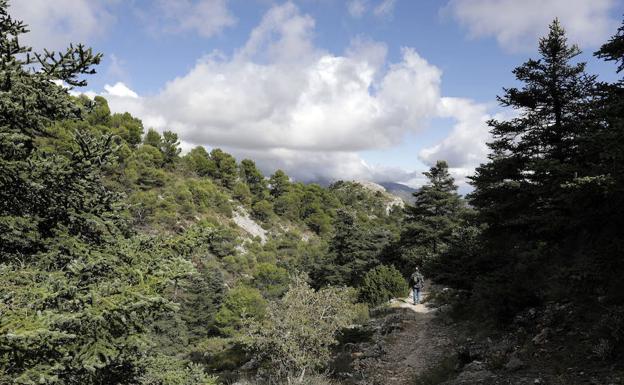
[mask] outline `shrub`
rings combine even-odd
[[[273,210],[272,204],[266,200],[263,199],[253,204],[252,209],[252,213],[253,217],[263,222],[267,221],[271,218]]]
[[[256,268],[253,284],[258,289],[259,289],[266,298],[280,298],[288,289],[288,285],[290,281],[290,278],[287,270],[270,263],[261,263]]]
[[[144,358],[145,372],[140,378],[138,382],[142,385],[217,385],[216,378],[207,375],[200,365],[195,364],[183,361],[179,359],[162,355]]]
[[[248,339],[249,348],[257,361],[262,363],[266,373],[272,377],[291,380],[323,368],[330,359],[332,349],[337,343],[336,335],[338,331],[350,325],[354,320],[353,296],[350,290],[343,288],[326,288],[315,292],[301,277],[296,277],[289,290],[280,301],[272,303],[264,321],[252,321],[249,329],[251,338]]]
[[[393,298],[406,296],[408,292],[408,286],[406,281],[399,271],[393,266],[389,266],[380,265],[368,272],[364,278],[360,290],[360,297],[362,301],[366,302],[372,306],[378,306]]]
[[[244,286],[238,286],[228,292],[220,308],[215,317],[218,330],[224,335],[229,336],[234,336],[242,327],[245,321],[251,319],[261,320],[266,315],[267,302],[262,296],[259,290]]]

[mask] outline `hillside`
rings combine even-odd
[[[437,159],[424,174],[424,184],[416,191],[395,183],[382,185],[368,181],[338,181],[326,186],[293,180],[282,169],[263,174],[252,159],[238,159],[217,147],[197,146],[182,154],[179,134],[170,130],[155,131],[131,113],[112,113],[104,96],[76,96],[75,87],[84,87],[103,57],[79,43],[62,52],[36,51],[24,44],[28,26],[10,16],[7,0],[0,0],[0,203],[0,384],[97,385],[319,385],[624,384],[624,147],[624,78],[608,84],[587,73],[577,45],[569,44],[559,19],[553,21],[538,47],[539,58],[526,61],[514,70],[518,88],[504,88],[499,101],[512,112],[490,121],[489,155],[469,179],[475,191],[463,198],[447,161]],[[624,25],[594,56],[618,63],[617,73],[624,71]],[[397,195],[411,193],[409,202]]]

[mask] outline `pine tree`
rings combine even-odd
[[[257,169],[255,162],[249,159],[245,159],[241,161],[239,168],[241,179],[248,185],[251,192],[254,196],[256,200],[264,200],[267,196],[267,183],[265,179],[263,174]]]
[[[104,171],[110,167],[116,139],[109,135],[98,135],[87,130],[75,131],[71,142],[64,145],[65,152],[42,146],[42,138],[54,137],[53,123],[83,118],[83,104],[54,82],[60,80],[71,86],[85,86],[82,75],[92,73],[102,57],[81,45],[71,47],[65,52],[32,53],[31,49],[20,44],[21,36],[28,30],[24,24],[9,17],[7,0],[0,1],[0,194],[0,383],[134,384],[146,368],[140,359],[148,353],[149,343],[145,335],[155,315],[174,308],[160,294],[172,278],[189,275],[193,268],[182,259],[163,255],[153,249],[148,255],[149,240],[129,240],[119,195],[109,190],[103,181]],[[98,114],[97,123],[108,123],[103,114]]]
[[[233,188],[238,177],[238,170],[235,158],[231,155],[218,148],[211,150],[210,158],[215,165],[215,169],[214,174],[210,176],[221,185],[229,189]]]
[[[322,268],[325,272],[323,280],[330,284],[357,286],[369,270],[379,264],[379,257],[383,248],[389,243],[390,236],[388,232],[378,229],[369,229],[360,224],[352,212],[342,209],[336,211],[336,218],[334,222],[334,235],[329,243],[329,259]]]
[[[413,194],[415,199],[413,205],[408,205],[405,209],[405,215],[403,229],[397,246],[386,256],[387,262],[401,267],[404,274],[409,274],[417,266],[436,258],[447,249],[450,239],[459,225],[463,208],[463,202],[457,191],[458,189],[453,178],[448,171],[448,164],[444,161],[439,161],[428,171],[423,173],[429,181]]]
[[[176,133],[169,131],[164,131],[160,148],[165,158],[165,164],[171,165],[175,163],[178,158],[181,151],[180,147],[180,142]]]
[[[273,198],[276,199],[280,197],[289,191],[290,185],[290,181],[288,175],[282,170],[277,170],[270,178],[269,182],[270,188],[270,193]]]
[[[480,290],[484,304],[504,317],[513,315],[517,309],[534,303],[542,297],[557,264],[552,258],[561,252],[559,242],[569,230],[569,210],[573,208],[565,201],[565,185],[573,179],[578,171],[574,164],[579,155],[579,140],[591,127],[591,100],[596,78],[585,74],[585,63],[573,63],[574,58],[581,53],[577,47],[568,45],[564,31],[556,19],[550,26],[549,34],[539,41],[540,60],[531,59],[514,70],[515,77],[523,84],[522,88],[508,88],[499,99],[502,106],[515,109],[518,113],[517,117],[508,121],[494,121],[489,122],[494,140],[489,145],[491,152],[488,162],[477,168],[473,181],[475,190],[470,197],[471,204],[478,209],[479,222],[486,226],[480,242],[484,247],[480,261],[474,261],[485,270],[477,272],[483,283]],[[505,304],[498,300],[505,297]]]

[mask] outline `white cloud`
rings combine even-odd
[[[15,0],[10,2],[9,11],[13,17],[28,24],[31,32],[23,36],[23,42],[32,46],[37,49],[47,48],[57,50],[63,49],[71,43],[89,43],[94,39],[102,35],[114,18],[106,6],[107,2],[84,0]]]
[[[373,13],[374,15],[380,17],[386,17],[391,16],[394,10],[396,4],[396,0],[383,0],[374,8]]]
[[[144,20],[151,31],[158,34],[163,33],[170,33],[193,32],[203,37],[211,37],[219,33],[225,28],[233,26],[237,21],[228,8],[228,0],[156,0],[149,9],[137,8],[137,14]]]
[[[106,56],[105,56],[104,60],[108,61],[108,66],[106,72],[108,78],[118,80],[128,80],[129,76],[125,68],[125,62],[115,54],[111,54]]]
[[[431,147],[423,149],[419,152],[419,158],[427,165],[434,165],[437,160],[446,160],[452,168],[473,168],[485,160],[488,153],[487,143],[491,137],[487,123],[492,117],[488,112],[488,106],[484,104],[479,104],[467,99],[445,97],[440,100],[438,107],[438,117],[453,118],[456,122],[450,134],[439,143]]]
[[[355,18],[360,18],[366,13],[368,6],[367,1],[363,0],[350,0],[347,4],[347,8],[350,15]]]
[[[386,45],[361,38],[355,39],[344,55],[329,54],[313,45],[314,19],[302,14],[291,2],[270,9],[259,25],[252,32],[246,44],[230,57],[216,53],[203,58],[186,74],[170,81],[156,95],[138,96],[121,83],[106,89],[112,111],[128,111],[142,118],[147,127],[176,130],[186,143],[223,147],[238,155],[251,157],[267,170],[283,167],[298,179],[335,178],[376,178],[391,171],[367,165],[356,152],[363,150],[389,147],[400,142],[406,133],[419,131],[426,127],[428,119],[435,115],[440,96],[441,71],[421,57],[413,49],[403,48],[401,60],[396,63],[386,63]],[[394,169],[396,175],[407,173]]]
[[[112,97],[127,98],[136,99],[138,98],[138,94],[130,89],[122,82],[119,82],[112,86],[107,84],[104,87],[106,93],[105,95]]]
[[[618,0],[450,0],[445,9],[467,29],[472,37],[495,37],[501,46],[507,50],[514,51],[532,49],[536,46],[537,38],[546,34],[548,25],[555,18],[559,18],[568,33],[570,41],[584,46],[595,47],[605,41],[613,32],[618,24],[613,10]]]
[[[370,0],[350,0],[346,3],[347,7],[347,10],[350,16],[357,19],[364,17],[369,11],[374,16],[380,18],[389,18],[393,15],[397,0],[379,0],[374,4],[370,4]]]

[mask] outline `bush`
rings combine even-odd
[[[348,288],[328,288],[316,291],[307,284],[302,277],[296,277],[289,290],[282,299],[270,305],[265,321],[253,321],[250,325],[249,349],[257,361],[262,363],[267,375],[273,378],[292,380],[306,374],[312,374],[325,366],[331,357],[332,349],[338,342],[336,336],[337,332],[351,324],[354,318],[353,294]]]
[[[207,375],[200,365],[191,363],[172,357],[161,355],[153,357],[148,357],[144,359],[145,369],[145,373],[140,377],[139,382],[142,385],[217,385],[216,378]]]
[[[360,297],[362,301],[366,302],[372,306],[378,306],[388,301],[393,298],[404,297],[408,294],[408,286],[406,281],[399,271],[393,266],[389,266],[380,265],[367,273],[364,278],[360,291]]]
[[[290,278],[287,270],[270,263],[261,263],[256,268],[253,283],[255,287],[261,291],[264,297],[269,298],[280,298],[288,289],[288,285],[290,281]]]
[[[252,209],[252,213],[253,217],[263,222],[267,221],[271,218],[273,210],[272,204],[266,200],[263,199],[253,204]]]
[[[258,289],[242,286],[238,286],[228,292],[221,306],[215,317],[216,324],[219,330],[223,335],[230,336],[234,336],[243,326],[245,321],[251,319],[262,319],[266,313],[267,303]]]

